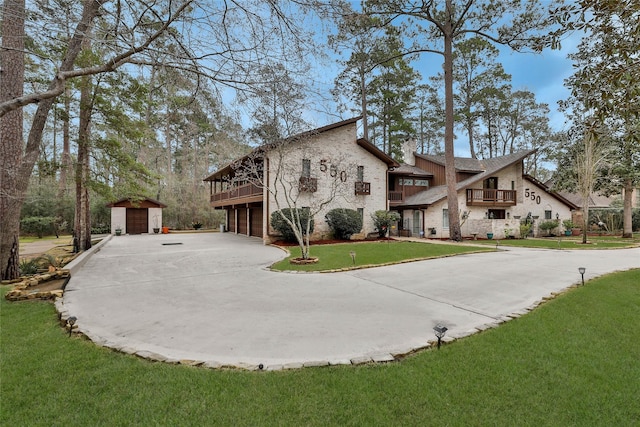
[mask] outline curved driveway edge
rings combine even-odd
[[[587,267],[585,279],[616,271],[640,267],[640,248],[602,251],[567,251],[511,248],[501,252],[464,255],[368,269],[326,274],[286,274],[270,271],[266,267],[286,255],[281,249],[263,245],[260,240],[226,233],[116,236],[90,258],[71,278],[62,300],[56,304],[63,318],[73,315],[78,319],[78,330],[97,344],[150,359],[211,367],[263,368],[271,370],[335,364],[356,364],[374,361],[387,361],[425,347],[435,340],[432,328],[440,322],[448,327],[447,340],[456,339],[481,331],[523,314],[554,294],[580,282],[578,267]]]

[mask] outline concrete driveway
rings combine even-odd
[[[585,279],[615,271],[640,267],[640,249],[589,251],[514,249],[494,253],[474,254],[339,273],[282,273],[269,271],[266,267],[287,255],[281,249],[262,245],[260,240],[226,233],[115,236],[74,273],[58,308],[64,316],[77,316],[79,330],[98,344],[152,359],[216,367],[227,366],[254,369],[261,364],[266,369],[386,361],[426,346],[435,339],[432,328],[439,323],[448,326],[448,339],[463,337],[525,313],[551,294],[580,282],[579,266],[587,267]]]

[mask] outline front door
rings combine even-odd
[[[415,236],[420,236],[421,226],[420,216],[420,212],[419,210],[415,210],[414,212],[413,210],[413,222],[412,235]]]

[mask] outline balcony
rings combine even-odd
[[[403,202],[404,198],[404,193],[401,191],[389,191],[388,194],[388,199],[391,205],[392,204],[397,204]]]
[[[370,195],[371,193],[370,183],[368,182],[357,181],[356,183],[355,181],[355,195]]]
[[[317,178],[305,177],[300,177],[299,182],[299,192],[316,192],[317,190]]]
[[[466,189],[467,201],[467,206],[514,206],[517,204],[516,199],[516,190],[485,189]]]
[[[242,203],[261,202],[262,200],[263,189],[260,187],[253,184],[245,184],[229,189],[229,190],[211,194],[210,201],[212,207],[219,207],[238,204]]]

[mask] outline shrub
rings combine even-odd
[[[328,212],[325,217],[326,222],[333,231],[334,236],[339,239],[349,239],[354,234],[359,233],[362,229],[362,219],[360,214],[355,210],[343,208],[337,208]]]
[[[529,235],[532,225],[532,224],[525,221],[522,221],[519,227],[520,235],[520,237],[524,239],[525,238]]]
[[[568,219],[564,220],[563,221],[563,225],[566,230],[570,230],[575,227],[575,225],[572,220]]]
[[[370,215],[373,220],[375,228],[378,233],[379,237],[383,238],[386,234],[392,224],[400,220],[400,214],[397,212],[383,210],[379,210]]]
[[[550,235],[552,230],[558,227],[558,222],[553,220],[547,220],[549,221],[544,221],[539,224],[539,228],[542,230],[547,232],[547,235]]]
[[[281,209],[283,210],[276,211],[271,214],[271,226],[282,235],[283,239],[289,241],[295,241],[297,240],[294,232],[290,225],[285,220],[283,216],[291,220],[294,224],[298,222],[295,218],[299,218],[303,234],[306,234],[306,225],[309,220],[309,232],[312,233],[314,229],[314,219],[309,217],[309,210],[307,209],[293,208],[295,209],[287,208]]]
[[[21,229],[22,233],[32,235],[37,235],[38,238],[42,238],[46,234],[54,234],[56,230],[55,227],[55,217],[28,217],[21,220]]]

